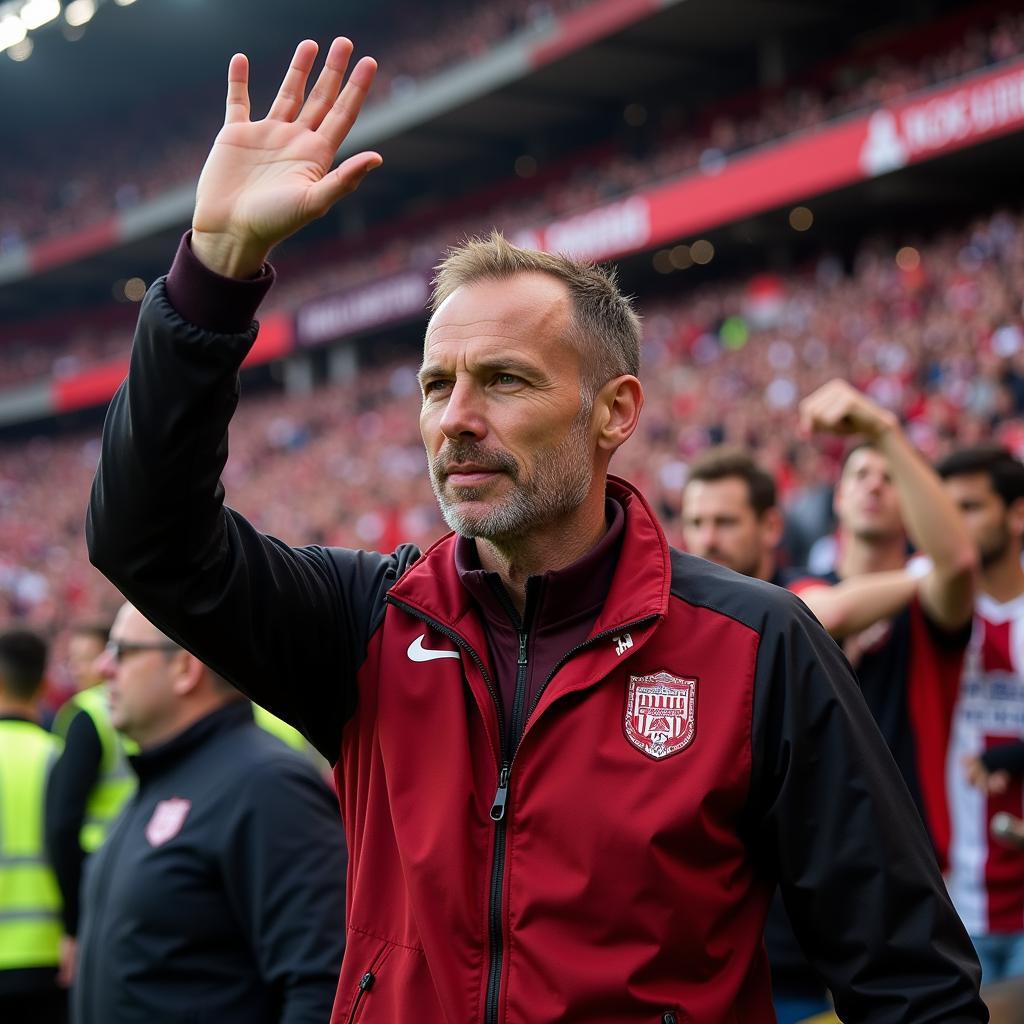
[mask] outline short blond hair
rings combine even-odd
[[[514,246],[497,230],[486,237],[475,237],[449,250],[436,268],[429,308],[434,312],[457,288],[482,280],[502,280],[526,273],[544,273],[562,282],[568,287],[573,305],[574,342],[585,357],[584,366],[584,377],[593,394],[612,378],[628,374],[637,376],[639,372],[641,325],[631,299],[620,291],[615,269],[560,253],[553,254]]]

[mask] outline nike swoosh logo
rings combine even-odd
[[[415,639],[409,646],[407,650],[408,657],[415,662],[426,662],[434,660],[449,658],[459,660],[461,656],[459,651],[427,649],[423,647],[424,633]]]

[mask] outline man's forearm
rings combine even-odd
[[[919,550],[931,558],[936,571],[945,576],[973,572],[976,560],[974,547],[960,513],[942,485],[938,476],[911,445],[901,429],[894,427],[881,434],[877,442],[879,449],[888,459],[893,479],[899,495],[902,515],[910,539]]]

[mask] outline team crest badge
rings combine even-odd
[[[630,742],[644,754],[659,760],[686,748],[694,739],[696,722],[695,715],[697,677],[680,678],[663,670],[647,675],[630,677],[624,724],[625,733]]]
[[[158,802],[145,829],[145,836],[152,847],[157,847],[167,842],[180,832],[191,807],[191,801],[179,797]]]

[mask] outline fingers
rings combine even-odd
[[[293,121],[301,108],[307,80],[318,51],[318,47],[315,41],[306,39],[299,43],[294,54],[289,68],[285,75],[277,95],[268,114],[268,118],[274,120]]]
[[[358,116],[374,78],[377,68],[376,61],[369,57],[362,57],[351,73],[347,83],[323,119],[319,132],[335,149],[339,148]]]
[[[248,92],[248,79],[249,67],[246,55],[241,53],[236,53],[230,60],[228,72],[228,82],[225,117],[225,124],[241,122],[248,122],[250,114],[250,104]]]
[[[383,161],[379,153],[369,151],[358,154],[347,159],[310,189],[310,198],[318,215],[322,215],[336,202],[344,196],[354,191],[361,183],[368,173],[381,165]]]
[[[335,38],[328,52],[325,64],[298,117],[297,121],[313,130],[318,128],[338,96],[339,90],[353,50],[353,44],[346,37]]]

